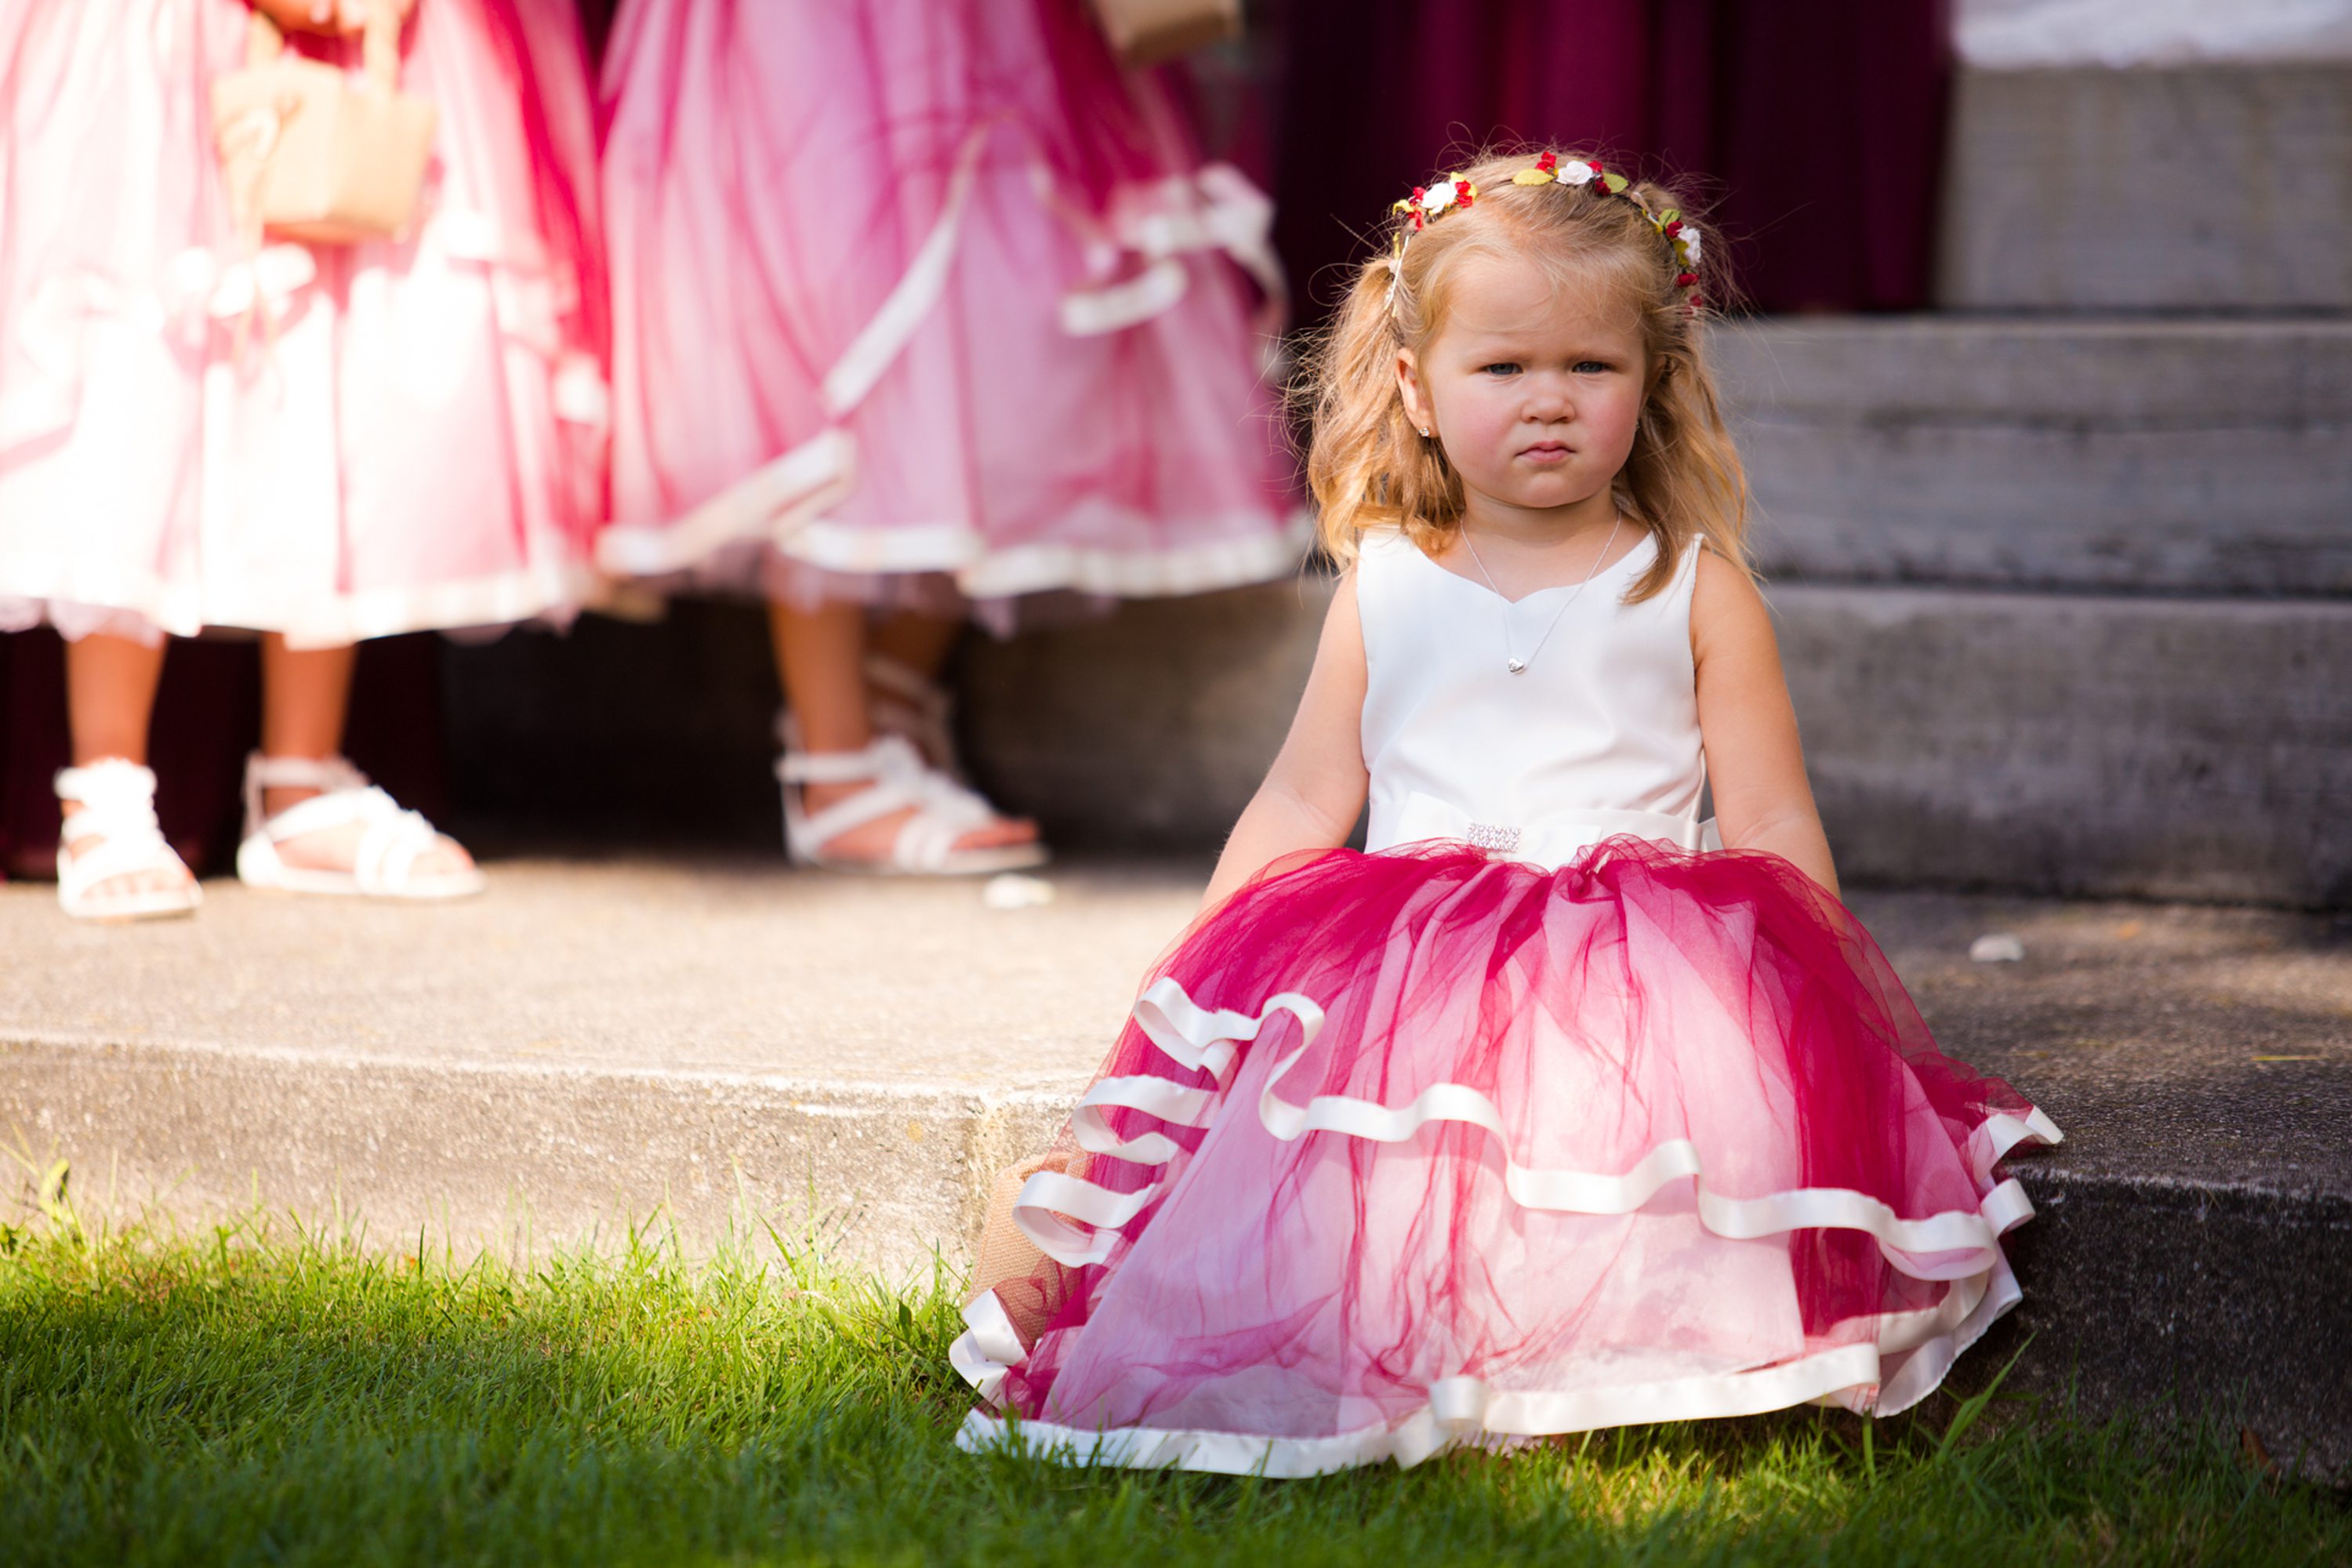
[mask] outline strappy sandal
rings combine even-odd
[[[953,701],[948,691],[910,667],[884,654],[869,653],[863,661],[869,721],[877,733],[902,735],[914,745],[926,765],[961,784],[968,782],[959,757],[953,731]]]
[[[913,743],[901,735],[885,734],[858,752],[808,752],[788,748],[774,767],[782,790],[787,855],[793,863],[841,872],[874,875],[956,876],[990,874],[1042,866],[1049,857],[1041,844],[959,848],[956,840],[1001,818],[983,797],[924,764]],[[900,811],[912,811],[898,831],[888,856],[873,860],[828,855],[824,847],[858,826]],[[803,810],[801,787],[810,784],[865,784],[866,788],[812,815]]]
[[[300,893],[426,900],[455,899],[480,893],[486,884],[478,868],[418,875],[416,860],[441,843],[443,837],[420,813],[404,809],[345,759],[268,758],[256,752],[248,759],[245,780],[245,835],[236,860],[240,881],[257,889]],[[354,825],[362,828],[350,869],[289,866],[279,854],[278,844],[314,832]],[[322,792],[272,816],[263,815],[264,790],[274,788],[314,788]]]
[[[202,905],[202,891],[184,861],[163,837],[153,807],[156,777],[149,768],[122,760],[110,760],[58,771],[53,784],[59,801],[78,803],[81,809],[63,820],[57,859],[58,904],[67,915],[83,921],[133,921],[187,915]],[[108,894],[100,890],[108,881],[145,872],[175,873],[184,881],[178,887]],[[93,837],[100,841],[77,856],[68,847]]]

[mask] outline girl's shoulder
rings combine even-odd
[[[1417,556],[1422,552],[1401,528],[1379,528],[1365,531],[1360,537],[1357,548],[1357,558],[1360,564],[1368,562],[1377,562],[1384,565],[1404,556]]]
[[[1414,560],[1422,554],[1418,547],[1398,528],[1370,529],[1360,537],[1350,571],[1357,615],[1369,656],[1374,644],[1384,640],[1397,625],[1421,618],[1412,600],[1416,582]]]
[[[1352,570],[1359,595],[1380,595],[1395,591],[1400,578],[1410,573],[1422,551],[1400,529],[1386,528],[1366,531],[1358,541]]]

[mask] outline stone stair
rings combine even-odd
[[[2069,321],[1934,317],[1757,323],[1723,331],[1716,353],[1756,489],[1756,536],[1822,809],[1843,869],[1861,881],[2335,907],[2352,897],[2352,322]],[[1311,653],[1328,583],[1312,571],[1297,582],[1200,600],[1127,606],[1109,620],[973,649],[964,673],[971,751],[992,787],[1074,840],[1196,846],[1217,843],[1278,745]]]
[[[268,1213],[343,1228],[378,1251],[534,1254],[647,1225],[698,1254],[729,1233],[758,1248],[807,1243],[899,1278],[962,1265],[993,1173],[1045,1142],[1108,1046],[1147,965],[1192,914],[1207,861],[1083,861],[1056,869],[1048,907],[990,910],[972,885],[797,876],[762,854],[516,858],[492,846],[486,898],[436,910],[289,900],[216,882],[198,921],[96,930],[59,919],[46,887],[0,887],[0,1139],[31,1173],[70,1161],[73,1202],[90,1223],[143,1215],[193,1227]],[[2352,922],[2263,910],[2037,901],[2000,896],[1864,891],[1853,900],[1949,1052],[2017,1083],[2065,1129],[2065,1144],[2013,1162],[2041,1214],[2014,1238],[2026,1303],[1961,1371],[1972,1387],[2032,1335],[2011,1387],[2078,1397],[2093,1411],[2169,1397],[2227,1407],[2285,1461],[2352,1468]],[[1972,963],[1970,942],[1991,931],[2018,938],[2021,962]],[[31,1203],[0,1183],[0,1223],[27,1224]]]

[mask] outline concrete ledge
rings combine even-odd
[[[2315,906],[2352,904],[2352,687],[2336,674],[2352,664],[2352,603],[2148,600],[1794,584],[1769,589],[1816,788],[1841,868],[1856,880],[2014,888],[2066,895],[2242,900]],[[1111,620],[973,650],[965,679],[972,756],[1001,800],[1038,815],[1066,841],[1204,847],[1220,842],[1278,747],[1309,664],[1328,584],[1315,580],[1196,600],[1127,605]]]
[[[40,888],[0,887],[0,943],[19,961],[0,975],[0,1140],[37,1159],[68,1156],[85,1212],[128,1211],[152,1201],[192,1225],[266,1206],[361,1228],[373,1246],[535,1250],[659,1216],[700,1247],[731,1226],[763,1246],[766,1222],[895,1275],[961,1261],[991,1175],[1050,1136],[1108,1045],[1143,968],[1188,916],[1204,866],[1093,865],[1059,870],[1052,906],[1012,913],[984,910],[972,886],[896,886],[791,875],[765,856],[743,860],[494,863],[488,897],[462,908],[399,910],[273,900],[219,884],[196,921],[101,931],[65,922]],[[1985,1375],[2030,1331],[2021,1386],[2080,1391],[2091,1410],[2179,1394],[2238,1405],[2277,1456],[2352,1466],[2352,923],[2270,911],[1865,892],[1853,900],[1950,1053],[2016,1083],[2067,1131],[2065,1146],[2013,1162],[2042,1213],[2015,1239],[2027,1304],[1963,1373]],[[1969,942],[1990,930],[2018,937],[2022,962],[1971,963]]]
[[[2352,163],[2352,66],[2326,65],[2163,69],[1961,70],[1956,85],[1937,293],[1941,305],[1976,309],[2352,310],[2352,188],[2341,176]]]
[[[2314,1196],[2285,1201],[2226,1186],[2080,1177],[2021,1161],[2022,1180],[2038,1210],[2035,1219],[2010,1237],[2010,1252],[2027,1295],[1955,1373],[1957,1387],[1979,1388],[2011,1357],[2023,1352],[2007,1389],[2078,1401],[2093,1413],[2173,1399],[2183,1410],[2225,1413],[2251,1426],[2282,1463],[2323,1475],[2352,1471],[2352,1310],[2342,1283],[2352,1275],[2352,1203]],[[2304,1340],[2317,1347],[2310,1354],[2284,1349]],[[2288,1355],[2302,1364],[2292,1373],[2281,1363]]]
[[[381,1248],[411,1244],[422,1232],[431,1247],[528,1252],[614,1234],[634,1220],[672,1227],[689,1249],[706,1250],[731,1230],[760,1245],[771,1223],[790,1241],[803,1225],[835,1258],[898,1275],[939,1251],[959,1267],[994,1173],[1050,1139],[1068,1112],[1066,1095],[655,1068],[566,1068],[485,1061],[413,1063],[309,1054],[16,1037],[0,1043],[0,1121],[40,1152],[61,1149],[76,1156],[74,1199],[91,1216],[159,1211],[197,1226],[250,1213],[257,1203],[316,1222],[341,1215]]]
[[[1909,582],[2189,595],[2352,595],[2352,321],[2103,321],[1948,318],[1771,321],[1724,328],[1712,345],[1757,496],[1756,553],[1770,574],[1828,582]]]
[[[2334,908],[2352,903],[2352,688],[2338,673],[2352,665],[2352,604],[2190,602],[1789,585],[1770,591],[1818,798],[1842,868],[1858,879],[2003,887],[2071,894],[2255,900]]]

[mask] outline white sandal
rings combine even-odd
[[[252,888],[289,892],[429,900],[454,899],[480,893],[486,883],[478,868],[418,876],[415,863],[443,837],[420,813],[404,809],[345,759],[268,758],[256,752],[248,759],[245,780],[245,836],[236,860],[240,881]],[[289,866],[278,853],[278,844],[319,830],[358,825],[363,829],[349,870]],[[268,817],[263,812],[263,791],[273,788],[314,788],[322,792]]]
[[[193,912],[202,903],[202,891],[185,864],[162,835],[152,805],[157,778],[149,768],[121,759],[59,770],[53,782],[58,800],[78,803],[81,809],[62,822],[57,861],[58,903],[68,916],[81,920],[126,921],[179,916]],[[144,872],[176,873],[185,881],[176,888],[105,894],[97,890],[107,881]],[[68,845],[93,837],[101,841],[77,856],[69,851]]]
[[[836,871],[877,875],[978,876],[1041,866],[1049,858],[1044,847],[1035,843],[980,848],[956,847],[959,837],[1001,819],[986,800],[938,771],[925,767],[912,742],[901,735],[885,734],[859,752],[814,753],[788,748],[774,766],[782,791],[787,855],[793,863]],[[824,847],[853,829],[895,812],[912,811],[898,830],[887,858],[875,860],[830,856]],[[812,815],[801,805],[801,785],[861,783],[868,787]]]
[[[868,694],[867,710],[870,723],[877,734],[899,734],[913,743],[926,765],[961,784],[969,783],[958,753],[953,730],[953,701],[947,690],[904,663],[883,654],[869,653],[862,663]]]

